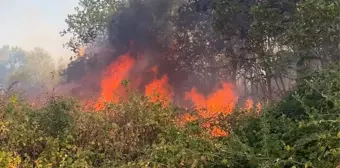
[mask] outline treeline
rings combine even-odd
[[[33,92],[39,92],[42,90],[50,90],[62,81],[61,71],[65,68],[61,61],[57,62],[55,60],[48,52],[41,48],[35,48],[30,51],[26,51],[19,47],[5,45],[0,48],[0,78],[1,90],[5,90],[14,85],[19,85],[18,88]]]
[[[105,46],[115,51],[113,58],[127,51],[131,40],[135,42],[137,51],[151,50],[162,54],[160,61],[166,62],[166,66],[161,67],[160,72],[166,72],[176,88],[184,87],[179,85],[184,79],[191,79],[187,83],[201,84],[202,92],[219,80],[231,81],[235,84],[243,96],[255,99],[273,100],[284,96],[295,86],[297,79],[317,70],[323,69],[331,62],[339,62],[340,26],[340,3],[336,0],[289,0],[279,1],[265,0],[261,1],[255,0],[162,0],[129,0],[125,1],[105,0],[81,0],[75,14],[69,15],[65,22],[70,26],[61,33],[74,35],[67,44],[75,53],[81,47]],[[66,72],[70,81],[77,77],[70,67]],[[78,60],[76,67],[87,66],[84,59],[81,64]]]

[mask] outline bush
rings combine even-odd
[[[238,110],[228,116],[221,116],[214,125],[229,131],[229,136],[213,137],[199,126],[205,121],[198,120],[190,122],[183,126],[179,126],[177,119],[180,110],[169,106],[165,107],[160,103],[150,103],[146,97],[136,94],[132,94],[129,99],[118,104],[109,104],[101,111],[84,111],[82,105],[71,99],[54,97],[41,108],[33,108],[13,95],[1,100],[0,106],[0,167],[7,167],[239,167],[335,167],[340,161],[340,116],[340,79],[339,69],[332,68],[304,78],[301,83],[294,92],[279,103],[264,108],[259,114]]]
[[[233,125],[232,129],[234,133],[230,138],[240,140],[240,145],[245,146],[247,150],[243,151],[244,155],[247,156],[246,162],[252,162],[252,166],[261,167],[336,167],[340,160],[340,126],[339,128],[340,120],[340,71],[339,66],[335,66],[329,69],[315,73],[301,80],[300,85],[298,85],[296,90],[276,105],[264,109],[259,117],[245,117],[235,112],[231,118],[236,119],[239,123]],[[237,160],[245,156],[238,156],[232,160]],[[236,147],[240,151],[241,147]]]

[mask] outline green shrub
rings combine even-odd
[[[229,130],[229,136],[225,137],[212,138],[200,125],[203,121],[198,120],[181,127],[177,126],[176,119],[179,110],[170,106],[165,107],[160,103],[150,103],[146,97],[133,93],[128,99],[117,104],[108,104],[103,111],[84,111],[82,105],[71,99],[54,97],[41,108],[34,108],[12,95],[0,102],[0,167],[145,167],[235,167],[239,168],[266,167],[334,167],[340,162],[340,82],[340,71],[334,67],[302,79],[301,83],[294,92],[278,103],[264,108],[259,114],[238,110],[228,116],[221,116],[216,124],[219,127]]]
[[[338,65],[329,69],[315,73],[303,79],[295,91],[276,105],[264,109],[258,118],[252,116],[247,117],[241,114],[235,113],[230,118],[239,122],[231,126],[234,134],[229,138],[239,140],[240,144],[246,147],[242,153],[247,156],[246,162],[252,162],[252,166],[261,167],[334,167],[338,164],[340,156],[340,124],[340,71]],[[232,160],[237,160],[244,158],[244,156],[238,156]],[[244,148],[238,147],[239,152]]]

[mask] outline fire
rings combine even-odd
[[[205,128],[210,128],[211,124],[213,124],[219,115],[227,115],[231,113],[234,109],[238,98],[234,92],[231,84],[222,81],[222,87],[211,94],[207,98],[202,94],[198,93],[196,88],[192,88],[191,91],[186,93],[185,98],[187,100],[191,100],[195,106],[197,111],[198,117],[186,117],[182,119],[187,120],[187,122],[191,122],[195,118],[203,118],[209,120],[205,122],[200,125]],[[228,133],[222,129],[216,126],[214,126],[211,131],[210,134],[215,137],[226,136]]]
[[[96,109],[102,109],[105,102],[111,102],[116,103],[120,100],[118,96],[120,96],[124,95],[123,88],[121,82],[127,78],[131,69],[135,64],[137,62],[130,56],[130,52],[118,57],[116,61],[109,65],[107,71],[103,74],[103,78],[101,82],[101,96],[96,105]]]
[[[245,106],[247,106],[244,108],[248,111],[249,111],[253,108],[253,104],[254,104],[252,100],[251,99],[247,99]]]
[[[211,135],[214,137],[223,137],[228,135],[229,134],[225,131],[221,129],[216,126],[214,126],[211,132]]]
[[[80,57],[84,56],[85,54],[85,47],[79,47],[77,50],[77,56]]]
[[[257,103],[256,108],[256,112],[259,113],[260,112],[262,108],[262,104],[261,103]]]
[[[169,103],[168,102],[172,100],[172,91],[170,86],[168,83],[168,77],[164,75],[161,79],[157,79],[152,81],[152,82],[145,86],[145,95],[149,97],[150,97],[150,101],[153,102],[160,101],[164,103],[165,105]]]
[[[129,72],[132,67],[133,67],[135,63],[135,59],[131,58],[129,53],[123,55],[110,65],[107,71],[104,75],[106,76],[102,79],[101,85],[102,93],[101,97],[107,102],[112,101],[117,102],[118,100],[116,96],[113,94],[117,94],[120,90],[118,90],[122,87],[121,82],[128,77]]]
[[[249,112],[255,110],[256,113],[259,113],[262,108],[262,105],[259,103],[256,104],[254,108],[254,103],[252,99],[247,99],[245,106],[245,110]]]
[[[173,94],[171,86],[168,83],[168,77],[165,75],[159,79],[155,79],[150,83],[145,86],[145,95],[149,97],[150,97],[150,101],[153,102],[159,101],[163,103],[165,105],[167,105],[172,99]],[[154,78],[156,78],[156,77],[158,73],[158,68],[159,67],[155,66],[151,68],[151,70],[154,74]]]
[[[102,74],[101,87],[101,92],[98,99],[95,103],[92,102],[86,105],[86,108],[93,107],[98,111],[102,110],[105,102],[113,103],[117,103],[124,98],[126,94],[125,89],[122,83],[125,80],[129,80],[133,89],[140,88],[140,84],[147,82],[144,86],[144,92],[145,96],[149,97],[150,102],[154,102],[159,101],[165,106],[169,105],[173,100],[174,96],[173,88],[169,83],[169,79],[166,74],[160,75],[158,70],[158,66],[151,66],[141,63],[144,57],[140,55],[136,59],[132,57],[131,52],[128,52],[120,56],[111,64],[108,67],[106,71]],[[232,84],[222,81],[221,83],[221,87],[207,96],[198,92],[196,88],[194,87],[189,91],[184,94],[184,100],[190,101],[195,107],[196,114],[185,114],[179,117],[179,121],[178,124],[180,125],[197,120],[201,118],[206,120],[206,122],[201,123],[201,127],[210,131],[211,136],[216,137],[227,136],[228,132],[216,125],[218,116],[225,116],[231,113],[235,108],[238,98],[237,94],[235,92]],[[248,99],[245,105],[245,109],[249,111],[253,109],[254,104],[252,100]],[[151,79],[148,83],[142,76],[144,75],[140,71],[151,73]],[[256,104],[256,111],[259,111],[261,104]]]
[[[220,114],[227,115],[225,114],[230,114],[233,110],[237,101],[238,97],[236,95],[233,91],[233,88],[231,84],[224,82],[222,82],[222,88],[216,91],[210,95],[206,98],[201,94],[197,92],[196,88],[193,88],[189,93],[188,91],[185,95],[185,99],[187,100],[191,100],[193,102],[199,113],[200,117],[206,118],[210,118],[216,116]]]

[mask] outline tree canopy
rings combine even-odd
[[[18,47],[11,47],[7,45],[5,45],[0,48],[0,82],[3,86],[4,85],[6,81],[5,82],[6,77],[18,69],[23,65],[25,55],[25,51],[22,49]]]
[[[294,85],[296,79],[325,66],[330,62],[339,61],[339,50],[340,38],[339,19],[340,13],[339,2],[335,0],[312,0],[302,1],[296,0],[274,1],[269,0],[261,1],[248,0],[244,1],[231,0],[192,0],[188,1],[176,0],[142,0],[114,1],[95,3],[83,0],[79,2],[82,8],[76,8],[77,13],[68,17],[67,23],[69,27],[67,33],[74,33],[71,40],[78,39],[78,46],[88,45],[96,39],[98,32],[103,33],[102,40],[110,41],[108,47],[116,51],[112,58],[127,51],[131,40],[134,40],[138,50],[151,50],[160,52],[166,63],[160,71],[164,71],[178,83],[182,80],[189,78],[188,74],[196,74],[190,81],[204,85],[209,87],[217,79],[232,81],[245,96],[254,96],[259,98],[270,99],[281,97],[286,94]],[[168,70],[177,69],[178,73]]]
[[[45,86],[48,88],[55,86],[60,82],[61,78],[57,65],[52,57],[48,52],[41,48],[35,48],[31,51],[26,51],[18,47],[13,47],[6,45],[0,49],[0,70],[1,68],[0,74],[1,84],[4,86],[9,86],[14,82],[18,82],[23,88],[40,87]]]
[[[111,17],[117,10],[117,9],[121,4],[121,2],[116,0],[79,0],[79,6],[75,8],[76,13],[68,15],[65,21],[68,24],[68,28],[62,31],[61,34],[63,36],[71,33],[72,37],[68,42],[67,45],[72,51],[77,52],[79,48],[93,43],[96,38],[101,39],[106,38],[107,34],[106,34],[108,26],[108,22],[110,21]]]

